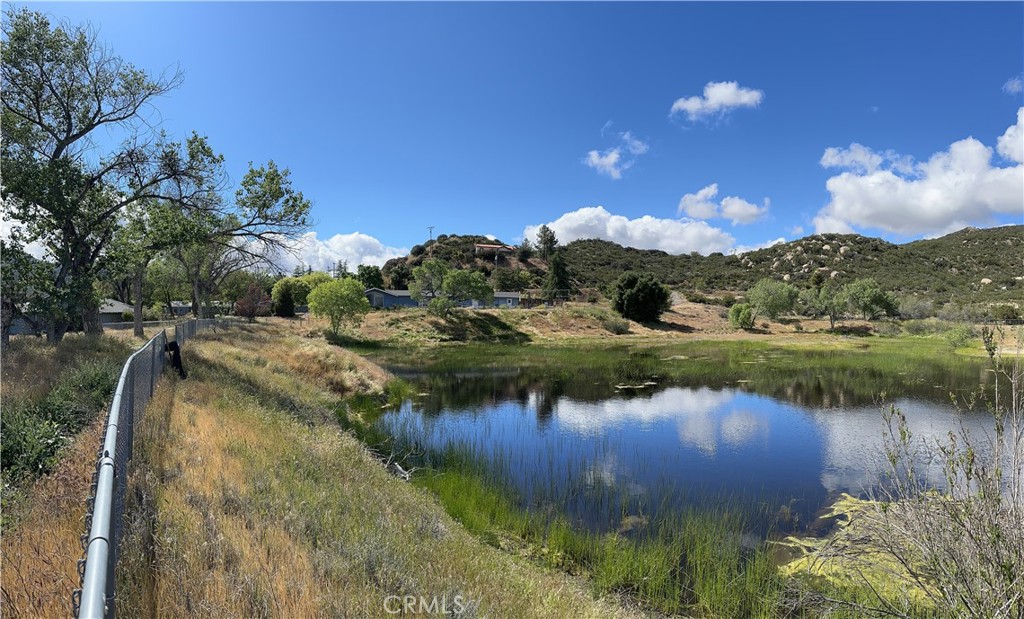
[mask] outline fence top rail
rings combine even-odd
[[[122,368],[110,407],[105,431],[103,447],[100,457],[93,516],[86,548],[86,568],[82,578],[81,600],[78,617],[103,617],[105,612],[108,571],[107,566],[111,545],[111,532],[114,528],[113,517],[113,466],[117,451],[118,427],[122,411],[121,403],[124,396],[129,374],[136,359],[145,353],[151,355],[154,348],[159,346],[163,355],[163,346],[160,342],[166,343],[166,331],[161,331],[127,358]]]

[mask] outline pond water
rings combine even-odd
[[[755,515],[760,529],[801,530],[839,491],[859,495],[878,482],[883,459],[883,409],[892,403],[904,412],[915,437],[927,440],[942,439],[962,421],[978,433],[986,426],[987,414],[963,412],[951,403],[950,393],[964,397],[992,378],[981,361],[947,358],[901,358],[863,353],[801,353],[733,345],[714,348],[706,346],[649,350],[617,348],[586,351],[502,352],[501,347],[478,351],[436,352],[430,358],[404,359],[398,354],[380,355],[376,360],[413,385],[418,395],[378,419],[377,427],[394,437],[398,448],[414,454],[424,466],[438,461],[437,454],[454,452],[481,464],[488,474],[509,485],[524,506],[558,513],[595,531],[622,529],[624,522],[644,522],[686,505],[737,506]],[[922,474],[941,487],[943,471],[935,464],[922,463]]]

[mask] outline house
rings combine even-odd
[[[371,307],[378,308],[405,307],[416,307],[420,305],[418,301],[412,299],[410,291],[406,290],[388,290],[377,288],[371,288],[364,291],[370,303]]]
[[[495,292],[492,302],[490,306],[500,308],[513,308],[519,306],[520,296],[520,292]],[[488,305],[479,300],[474,299],[460,303],[459,307],[473,308],[477,309],[488,306]]]
[[[192,303],[184,301],[171,301],[171,308],[173,316],[184,316],[192,312]]]
[[[477,255],[491,255],[510,254],[515,252],[516,248],[508,245],[492,244],[478,244],[474,244],[474,253]]]
[[[118,323],[125,322],[124,313],[134,313],[134,309],[131,305],[112,299],[103,299],[99,308],[100,323],[104,325],[112,323]]]

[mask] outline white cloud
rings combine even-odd
[[[1014,161],[1018,163],[1024,163],[1024,107],[1018,109],[1017,118],[1017,123],[1009,127],[1003,135],[998,138],[997,143],[997,152],[1009,161]]]
[[[354,271],[355,267],[361,264],[381,266],[389,259],[407,255],[409,249],[386,246],[374,237],[358,232],[347,234],[337,234],[325,240],[318,239],[316,232],[307,232],[294,245],[295,255],[283,253],[274,261],[284,272],[290,272],[299,264],[309,266],[316,270],[325,270],[336,264],[339,259],[347,261],[349,269]]]
[[[730,220],[733,225],[740,224],[749,224],[761,218],[767,211],[771,203],[766,197],[764,206],[758,206],[735,196],[728,196],[722,200],[721,207],[721,212],[723,217]]]
[[[633,136],[630,131],[627,131],[619,134],[627,149],[631,154],[638,155],[645,153],[649,150],[649,145]]]
[[[798,237],[804,234],[804,227],[800,225],[796,225],[788,229],[789,234],[793,236]]]
[[[729,219],[733,225],[752,223],[766,214],[770,206],[770,200],[765,197],[764,206],[758,206],[735,196],[728,196],[722,199],[720,204],[715,202],[718,191],[718,183],[713,183],[694,193],[684,195],[680,200],[677,211],[680,215],[684,214],[694,219],[708,219],[718,217]]]
[[[689,120],[694,121],[713,116],[723,116],[736,107],[758,107],[764,97],[763,91],[741,87],[734,81],[728,82],[709,82],[704,88],[703,96],[693,96],[686,98],[679,98],[673,104],[670,111],[670,116],[685,111]]]
[[[728,253],[735,255],[742,254],[786,243],[787,239],[784,237],[780,237],[755,245],[741,245],[737,246]]]
[[[945,151],[935,153],[926,162],[917,162],[891,152],[880,153],[854,143],[849,149],[827,149],[821,160],[823,166],[849,168],[825,182],[832,199],[814,218],[816,232],[853,233],[853,226],[876,228],[900,234],[926,234],[952,231],[967,225],[989,223],[998,214],[1024,214],[1024,147],[1019,136],[1024,136],[1024,108],[1018,111],[1016,125],[1010,127],[999,139],[997,150],[1005,158],[1018,164],[1011,167],[992,166],[992,149],[971,136],[956,142]]]
[[[594,150],[589,151],[585,160],[586,165],[597,170],[599,173],[604,174],[615,180],[621,179],[622,171],[631,167],[632,161],[622,161],[620,148],[611,148],[601,152]]]
[[[1010,77],[1002,86],[1002,90],[1008,94],[1019,94],[1024,92],[1024,80],[1022,75]]]
[[[709,219],[717,216],[718,212],[718,206],[713,200],[717,194],[718,190],[717,182],[703,188],[696,193],[686,194],[681,198],[678,207],[678,213],[683,214],[696,219]]]
[[[583,161],[586,165],[615,180],[621,179],[623,172],[632,167],[635,162],[635,157],[646,153],[649,149],[649,145],[636,137],[629,131],[618,134],[622,144],[602,151],[594,150],[589,151]],[[609,124],[607,123],[602,129],[602,135]],[[627,154],[633,157],[623,156]]]
[[[635,219],[629,219],[623,216],[611,214],[601,206],[583,208],[567,213],[547,224],[555,233],[561,244],[583,239],[601,239],[640,249],[657,249],[673,254],[681,254],[697,251],[704,254],[727,251],[734,243],[734,238],[729,234],[702,221],[694,221],[656,218],[648,215]],[[535,238],[539,224],[525,227],[524,238]]]

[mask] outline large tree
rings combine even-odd
[[[308,299],[310,312],[316,316],[327,317],[331,324],[332,334],[337,335],[341,326],[346,323],[352,326],[357,325],[371,308],[361,283],[353,278],[345,278],[338,280],[333,280],[319,285],[309,293]]]
[[[112,239],[125,208],[147,198],[167,198],[184,205],[200,207],[220,181],[220,160],[196,134],[184,143],[172,142],[154,128],[148,113],[154,99],[179,85],[181,74],[153,76],[132,66],[98,42],[93,32],[84,26],[52,25],[44,14],[24,9],[10,9],[4,13],[0,86],[2,104],[4,183],[3,217],[24,224],[11,239],[17,246],[35,241],[43,246],[57,266],[46,286],[51,289],[47,334],[52,341],[59,341],[78,315],[89,332],[98,332],[98,297],[92,292],[97,266]]]
[[[537,242],[536,244],[540,257],[546,260],[550,258],[555,251],[558,245],[558,241],[554,231],[550,229],[547,225],[541,225],[537,232]]]

